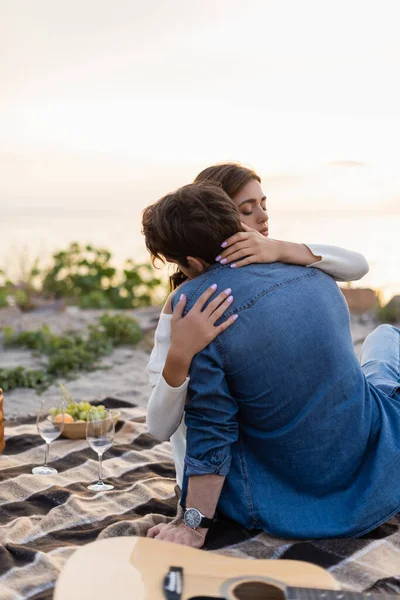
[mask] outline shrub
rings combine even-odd
[[[6,289],[0,289],[0,308],[5,308],[9,306],[8,298],[9,294]]]
[[[32,350],[38,355],[44,355],[48,357],[46,371],[25,370],[22,366],[12,370],[0,369],[0,385],[5,391],[17,387],[30,387],[44,390],[56,377],[64,377],[83,370],[89,371],[98,368],[100,359],[112,352],[114,346],[124,344],[135,345],[141,338],[141,330],[135,319],[128,316],[119,314],[112,316],[104,314],[97,325],[90,325],[86,336],[71,332],[61,336],[54,335],[48,327],[43,327],[39,330],[16,333],[10,328],[4,329],[4,346],[18,346]]]
[[[20,347],[36,351],[45,354],[50,351],[52,344],[52,338],[54,337],[47,326],[42,326],[41,330],[31,331],[25,331],[15,334],[13,328],[4,328],[4,347],[13,346]]]
[[[130,260],[126,261],[123,271],[123,275],[119,275],[111,263],[111,254],[108,250],[95,248],[90,245],[83,246],[77,243],[72,243],[66,250],[53,254],[53,266],[47,271],[43,281],[43,291],[56,298],[67,297],[72,298],[82,308],[134,308],[151,304],[156,288],[161,285],[161,280],[155,277],[151,264],[136,265]]]
[[[111,316],[106,312],[100,319],[100,323],[104,330],[107,337],[110,338],[115,346],[126,344],[135,344],[139,342],[142,336],[141,330],[136,320],[126,315],[118,314]]]
[[[41,370],[34,370],[26,369],[23,367],[17,367],[13,369],[0,369],[0,386],[5,391],[9,391],[18,388],[32,388],[41,391],[45,389],[51,383],[51,379],[45,371]]]
[[[79,298],[79,307],[83,309],[107,309],[112,308],[111,303],[106,294],[103,290],[98,290],[90,292],[86,295]]]

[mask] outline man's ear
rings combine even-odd
[[[202,274],[206,270],[206,266],[205,265],[201,259],[189,256],[187,258],[188,265],[191,270],[198,275]]]

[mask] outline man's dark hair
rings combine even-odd
[[[221,243],[226,239],[241,230],[240,217],[239,211],[232,199],[217,184],[203,183],[186,185],[172,193],[168,194],[144,210],[142,220],[142,231],[145,237],[146,246],[151,255],[153,263],[157,258],[163,260],[174,260],[187,267],[187,256],[199,258],[210,264],[215,263],[215,257],[221,252]]]

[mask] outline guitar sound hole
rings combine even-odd
[[[282,590],[265,582],[255,581],[247,581],[238,584],[232,591],[234,600],[285,600],[285,596]]]

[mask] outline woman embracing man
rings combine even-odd
[[[181,523],[155,525],[147,535],[200,548],[214,520],[221,515],[251,529],[261,529],[274,536],[303,539],[363,535],[400,511],[400,330],[387,325],[380,326],[365,339],[360,363],[353,349],[348,308],[336,282],[360,279],[369,269],[363,255],[340,248],[321,244],[298,244],[269,238],[267,200],[257,173],[241,165],[228,163],[207,168],[198,175],[194,183],[178,189],[146,208],[143,214],[143,231],[150,256],[177,264],[178,271],[171,277],[172,291],[161,313],[148,370],[153,390],[148,406],[147,421],[150,432],[163,441],[170,438],[184,515]]]

